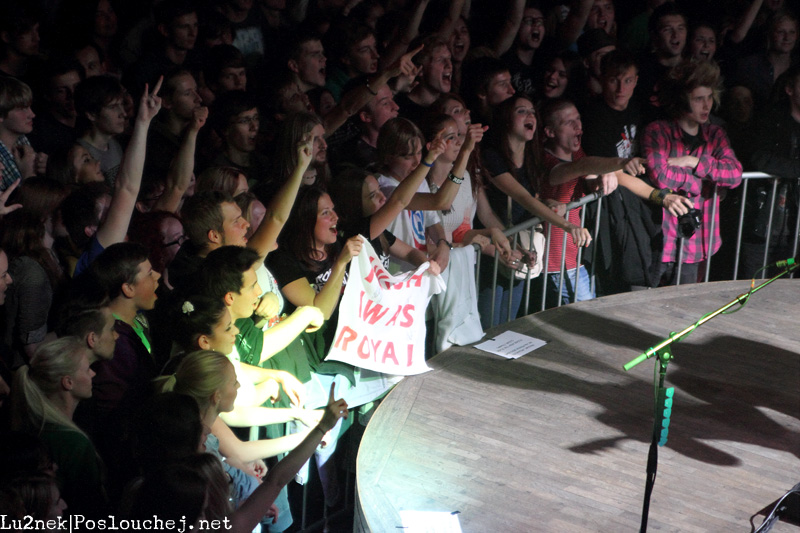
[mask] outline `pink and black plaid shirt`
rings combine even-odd
[[[702,225],[691,238],[684,240],[683,263],[699,263],[718,250],[721,243],[719,227],[719,206],[717,205],[714,220],[713,250],[710,245],[714,185],[733,189],[741,183],[742,166],[734,154],[723,128],[706,123],[700,127],[700,133],[705,143],[691,153],[683,143],[683,132],[677,121],[655,121],[646,127],[642,145],[651,177],[656,187],[672,189],[686,194],[694,203],[695,208],[702,212]],[[663,214],[662,231],[664,235],[663,262],[676,262],[678,258],[678,219],[665,210]],[[668,165],[668,158],[691,155],[700,159],[696,169]]]

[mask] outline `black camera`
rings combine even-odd
[[[678,218],[678,233],[682,238],[687,239],[693,236],[695,232],[702,224],[702,214],[700,210],[693,208]]]

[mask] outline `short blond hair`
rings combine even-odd
[[[14,78],[2,76],[0,79],[0,118],[6,118],[9,112],[14,109],[30,107],[32,103],[32,91],[28,85]]]

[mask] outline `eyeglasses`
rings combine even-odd
[[[537,26],[544,25],[544,19],[539,17],[526,17],[522,19],[522,25]]]
[[[258,125],[260,121],[260,116],[256,115],[251,116],[239,118],[232,122],[239,125],[244,125],[249,126],[252,124]]]
[[[174,245],[178,244],[176,245],[180,246],[189,238],[185,235],[181,235],[176,238],[178,239],[168,243],[164,243],[164,247],[168,247]]]

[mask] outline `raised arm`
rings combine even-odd
[[[456,196],[465,171],[469,158],[475,147],[481,140],[484,133],[488,128],[478,124],[471,124],[469,128],[464,142],[454,163],[451,171],[452,179],[449,175],[437,193],[415,193],[407,208],[417,210],[449,210]]]
[[[0,217],[1,217],[23,207],[22,204],[17,204],[7,205],[8,198],[21,182],[21,179],[18,179],[11,183],[11,184],[4,192],[0,193]]]
[[[388,45],[386,50],[381,58],[381,63],[385,65],[391,65],[407,51],[411,43],[419,35],[419,27],[430,0],[417,0],[406,25],[401,33]]]
[[[125,239],[141,184],[146,148],[147,131],[152,120],[160,110],[161,104],[161,99],[158,95],[163,79],[161,76],[151,94],[146,84],[140,103],[131,139],[125,152],[106,219],[97,230],[96,237],[99,243],[105,248],[113,244],[121,242]]]
[[[465,0],[450,0],[448,12],[436,31],[440,35],[443,40],[447,41],[453,32],[456,24],[464,9],[465,4]]]
[[[341,101],[323,119],[326,135],[330,135],[346,122],[348,118],[356,114],[377,94],[378,90],[388,83],[391,79],[401,75],[413,78],[418,70],[411,58],[421,50],[422,46],[416,49],[405,54],[385,69],[372,76],[365,85],[353,89],[342,95]]]
[[[319,424],[282,460],[274,467],[270,469],[260,486],[240,506],[233,514],[231,522],[231,533],[249,533],[259,522],[265,512],[274,501],[280,491],[294,476],[302,466],[314,452],[320,443],[323,436],[335,426],[339,418],[344,418],[348,417],[347,404],[342,400],[334,400],[332,385],[329,403]]]
[[[503,25],[500,30],[492,45],[495,54],[499,57],[506,53],[512,46],[519,30],[523,17],[526,0],[510,0],[508,14]]]
[[[763,4],[763,0],[753,0],[747,9],[729,35],[732,42],[738,44],[744,40],[749,32],[756,17]]]
[[[164,193],[155,204],[154,210],[161,210],[174,213],[178,212],[181,200],[191,183],[191,179],[194,172],[195,152],[198,133],[207,120],[209,111],[207,107],[201,107],[193,111],[193,117],[185,132],[177,153],[171,164],[166,180],[166,185]]]
[[[383,206],[370,217],[370,240],[379,237],[404,209],[408,208],[413,199],[418,195],[417,190],[435,162],[444,151],[446,146],[443,140],[438,135],[432,142],[430,148],[422,161],[394,190]],[[455,190],[454,197],[457,192],[458,185],[451,183],[449,179],[438,193],[449,195],[449,189]]]
[[[594,0],[576,0],[570,5],[569,13],[563,23],[558,27],[557,34],[560,43],[563,47],[567,47],[575,43],[586,25]]]
[[[273,247],[280,233],[289,217],[296,198],[297,193],[302,182],[302,176],[310,164],[312,152],[312,141],[310,137],[299,142],[296,148],[298,164],[283,186],[278,191],[266,207],[266,211],[263,221],[256,231],[248,241],[247,246],[257,252],[262,259],[266,256]]]

